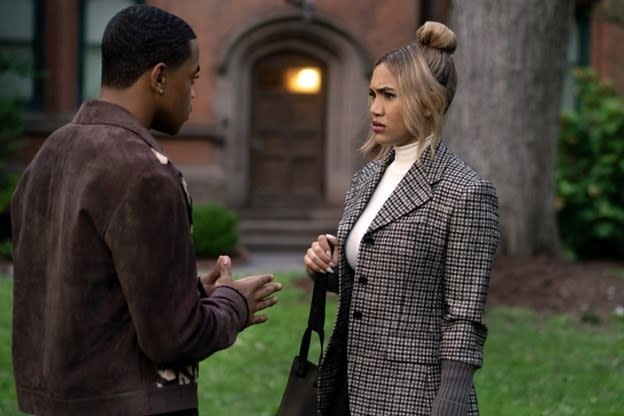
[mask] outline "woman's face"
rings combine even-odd
[[[417,139],[408,131],[403,119],[401,107],[401,97],[398,92],[396,78],[384,64],[379,64],[374,70],[371,80],[369,90],[370,100],[371,128],[374,134],[375,141],[380,144],[393,145],[405,145],[413,142]]]

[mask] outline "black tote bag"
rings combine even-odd
[[[298,355],[294,357],[288,380],[280,405],[277,416],[317,416],[317,373],[323,351],[324,333],[325,307],[327,284],[327,278],[326,274],[316,273],[307,327],[302,338]],[[319,338],[321,349],[319,360],[316,364],[309,361],[308,356],[312,332],[316,332]]]

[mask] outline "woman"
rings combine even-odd
[[[498,206],[495,188],[450,151],[440,139],[443,118],[453,99],[457,76],[451,56],[455,49],[456,39],[452,31],[440,23],[426,22],[417,32],[417,41],[387,53],[376,63],[370,84],[371,135],[361,149],[372,160],[354,175],[336,237],[322,234],[313,242],[304,259],[308,274],[328,273],[330,290],[339,292],[340,298],[335,327],[319,371],[319,411],[323,415],[478,415],[478,409],[471,376],[482,363],[482,351],[487,332],[482,316],[487,294],[489,275],[499,238]]]

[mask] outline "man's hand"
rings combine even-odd
[[[207,274],[203,275],[199,277],[202,284],[207,295],[210,296],[212,292],[218,285],[218,279],[222,276],[220,275],[224,273],[231,276],[231,261],[229,256],[219,256],[215,265],[211,271]]]
[[[232,280],[231,265],[231,259],[227,256],[220,256],[214,268],[207,274],[199,277],[208,295],[219,285],[232,287],[241,293],[246,299],[249,310],[249,317],[248,326],[262,323],[268,320],[267,315],[254,315],[258,312],[276,304],[278,300],[274,293],[282,289],[282,285],[274,280],[273,275],[268,274],[249,276],[236,280]]]

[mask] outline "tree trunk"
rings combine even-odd
[[[554,171],[563,83],[567,69],[567,47],[573,20],[573,0],[453,0],[449,25],[457,36],[458,46],[454,57],[458,73],[458,90],[449,114],[444,136],[453,150],[484,176],[493,181],[498,191],[500,206],[502,236],[500,249],[502,253],[527,255],[560,253],[554,204],[555,196]]]

